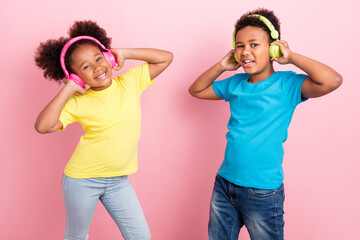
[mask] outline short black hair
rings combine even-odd
[[[258,27],[262,29],[266,32],[268,33],[269,40],[269,44],[270,43],[274,41],[274,39],[272,39],[270,30],[266,25],[266,24],[262,22],[259,18],[255,17],[249,17],[249,15],[251,15],[256,14],[261,15],[268,19],[279,33],[279,40],[281,35],[280,28],[280,22],[278,18],[275,15],[273,11],[263,8],[259,8],[252,11],[250,11],[242,15],[237,21],[235,25],[235,36],[238,31],[247,26],[253,26]]]
[[[108,37],[105,30],[99,26],[96,22],[89,20],[85,20],[83,21],[75,21],[70,28],[68,32],[69,37],[62,37],[58,39],[50,39],[45,42],[41,43],[36,50],[35,55],[35,61],[36,65],[44,71],[44,77],[50,79],[60,82],[65,76],[60,63],[60,57],[61,51],[65,44],[72,38],[79,36],[90,36],[96,39],[103,44],[105,48],[109,49],[111,44],[111,38]],[[95,46],[102,50],[96,43],[90,40],[80,40],[70,46],[65,55],[65,65],[68,71],[71,72],[70,64],[71,56],[77,47],[84,44],[90,44]]]

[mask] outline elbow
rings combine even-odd
[[[164,52],[161,56],[161,59],[159,63],[166,64],[166,66],[168,66],[172,63],[173,59],[173,53],[168,51],[163,50],[165,51]]]
[[[197,97],[197,92],[192,89],[192,87],[189,87],[188,91],[191,96],[196,97]]]
[[[343,82],[343,78],[339,73],[336,79],[337,84],[337,88],[341,86]]]
[[[35,129],[38,133],[43,134],[47,133],[44,129],[39,126],[35,124],[34,129],[35,127]]]
[[[330,87],[331,91],[333,91],[340,87],[342,85],[343,81],[343,79],[341,75],[339,74],[337,74],[332,82],[331,86]]]
[[[41,123],[40,125],[37,121],[34,126],[35,129],[38,133],[43,134],[47,133],[47,132],[44,127],[41,126]]]
[[[174,53],[168,52],[167,51],[166,61],[169,66],[171,63],[172,63],[174,55],[172,54]]]
[[[45,134],[50,132],[52,131],[48,131],[50,130],[45,126],[38,122],[36,122],[34,126],[35,130],[39,133],[41,134]]]

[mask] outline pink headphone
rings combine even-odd
[[[72,80],[77,84],[83,88],[85,88],[86,83],[78,76],[76,74],[72,73],[70,73],[70,75],[65,66],[65,55],[69,47],[74,43],[80,40],[81,40],[85,39],[94,41],[96,43],[102,48],[103,52],[102,52],[105,58],[109,63],[111,67],[112,68],[116,66],[117,64],[114,55],[102,44],[96,39],[92,37],[88,36],[79,36],[69,40],[64,46],[61,52],[60,56],[60,60],[61,66],[66,76],[66,78]]]

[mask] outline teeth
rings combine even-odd
[[[97,79],[99,79],[105,76],[105,73],[103,73],[103,74],[96,78]]]
[[[248,63],[252,62],[250,61],[252,60],[246,60],[243,62]]]

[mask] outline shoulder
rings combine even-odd
[[[129,79],[138,78],[138,77],[147,73],[148,74],[149,72],[148,63],[144,63],[144,64],[129,69],[124,73],[114,78],[113,79],[117,81],[123,81],[127,79]]]
[[[276,77],[277,79],[290,80],[288,79],[293,80],[299,80],[304,79],[308,76],[304,74],[299,74],[295,72],[291,71],[276,71],[275,74],[276,72]]]
[[[148,62],[144,63],[138,66],[131,68],[125,72],[125,73],[120,76],[124,77],[129,77],[131,75],[136,75],[140,74],[144,72],[148,72],[149,70],[148,63],[146,63]]]
[[[222,80],[215,81],[213,84],[218,85],[218,84],[221,85],[233,86],[245,81],[247,81],[249,79],[250,75],[246,73],[238,73],[240,74],[235,74],[232,76]]]

